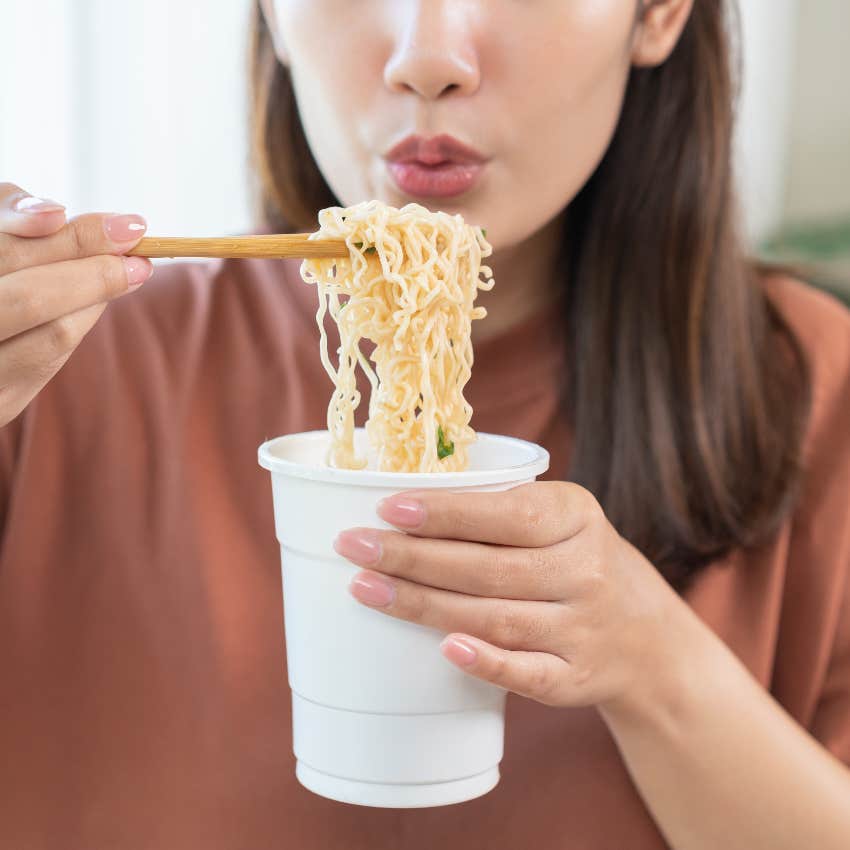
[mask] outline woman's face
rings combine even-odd
[[[467,221],[483,225],[495,249],[520,243],[558,215],[586,182],[604,153],[616,126],[631,62],[636,10],[636,0],[267,0],[266,9],[281,59],[290,67],[304,129],[316,160],[332,190],[345,206],[373,198],[398,206],[411,202],[462,214]]]

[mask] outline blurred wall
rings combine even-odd
[[[792,93],[796,54],[795,25],[799,5],[817,5],[817,2],[800,3],[796,0],[739,0],[742,43],[743,75],[737,127],[737,169],[742,204],[748,231],[753,242],[759,241],[777,229],[784,216],[786,192],[786,176],[790,154],[790,133],[793,103]]]
[[[0,0],[0,32],[4,41],[0,54],[0,179],[16,181],[34,193],[66,202],[71,213],[91,210],[141,212],[148,217],[151,234],[198,235],[240,231],[250,227],[249,197],[246,187],[246,47],[249,0],[213,3],[208,0],[144,0],[140,2],[101,0]]]
[[[810,0],[800,5],[796,28],[795,73],[792,89],[793,101],[785,214],[791,221],[821,220],[839,216],[850,217],[850,0]]]

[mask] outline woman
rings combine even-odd
[[[322,427],[329,389],[319,361],[312,289],[299,282],[297,263],[242,261],[162,267],[148,284],[148,261],[123,257],[145,230],[139,216],[87,215],[66,223],[62,207],[4,184],[0,253],[0,514],[3,524],[0,581],[1,844],[18,848],[642,848],[844,848],[850,845],[850,404],[850,317],[837,303],[799,283],[749,267],[738,243],[730,170],[732,87],[722,0],[488,1],[268,0],[254,22],[253,112],[266,225],[312,229],[318,208],[375,197],[397,204],[416,199],[486,225],[497,285],[480,299],[490,312],[476,331],[476,366],[468,391],[477,428],[541,441],[552,453],[551,479],[498,495],[404,494],[380,512],[406,535],[352,528],[336,540],[337,550],[363,568],[352,583],[354,597],[382,612],[442,629],[446,661],[511,690],[501,784],[478,800],[438,809],[380,810],[334,803],[303,790],[293,777],[278,565],[266,474],[256,466],[256,445],[279,433]]]

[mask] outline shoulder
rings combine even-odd
[[[764,277],[763,285],[766,296],[793,335],[802,353],[809,375],[811,394],[811,407],[806,439],[806,454],[810,456],[825,448],[850,456],[850,310],[834,297],[796,279],[781,274]]]
[[[798,713],[818,739],[850,765],[850,733],[846,720],[850,697],[850,481],[850,311],[835,298],[791,278],[776,276],[765,281],[767,295],[795,336],[805,358],[811,382],[811,407],[804,445],[799,500],[789,524],[783,615],[784,637],[780,636],[779,671],[774,677],[775,687],[785,687],[784,702],[808,706],[811,714]],[[791,688],[805,676],[813,677],[806,701]],[[784,662],[781,646],[795,646]]]
[[[797,280],[784,276],[774,276],[765,280],[765,290],[769,299],[794,336],[804,358],[810,384],[810,405],[800,457],[801,473],[795,506],[789,518],[790,543],[788,580],[796,589],[798,601],[811,592],[822,593],[821,605],[830,610],[844,583],[849,589],[850,553],[850,393],[850,312],[835,298]]]
[[[790,533],[789,580],[799,579],[796,587],[800,594],[804,586],[815,592],[819,586],[824,594],[824,605],[838,592],[836,582],[844,582],[850,568],[850,402],[850,312],[836,298],[788,276],[775,275],[763,281],[767,297],[794,337],[802,355],[808,375],[810,403],[799,458],[800,476],[794,508],[789,516],[787,529]]]
[[[770,275],[763,278],[763,288],[768,299],[794,334],[812,371],[812,379],[820,390],[837,389],[850,378],[850,310],[834,297],[812,286],[794,278],[783,275]]]

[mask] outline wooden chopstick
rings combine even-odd
[[[152,258],[176,257],[233,258],[328,258],[349,256],[349,251],[344,240],[309,240],[307,234],[276,234],[237,237],[188,238],[176,237],[145,237],[127,254]]]

